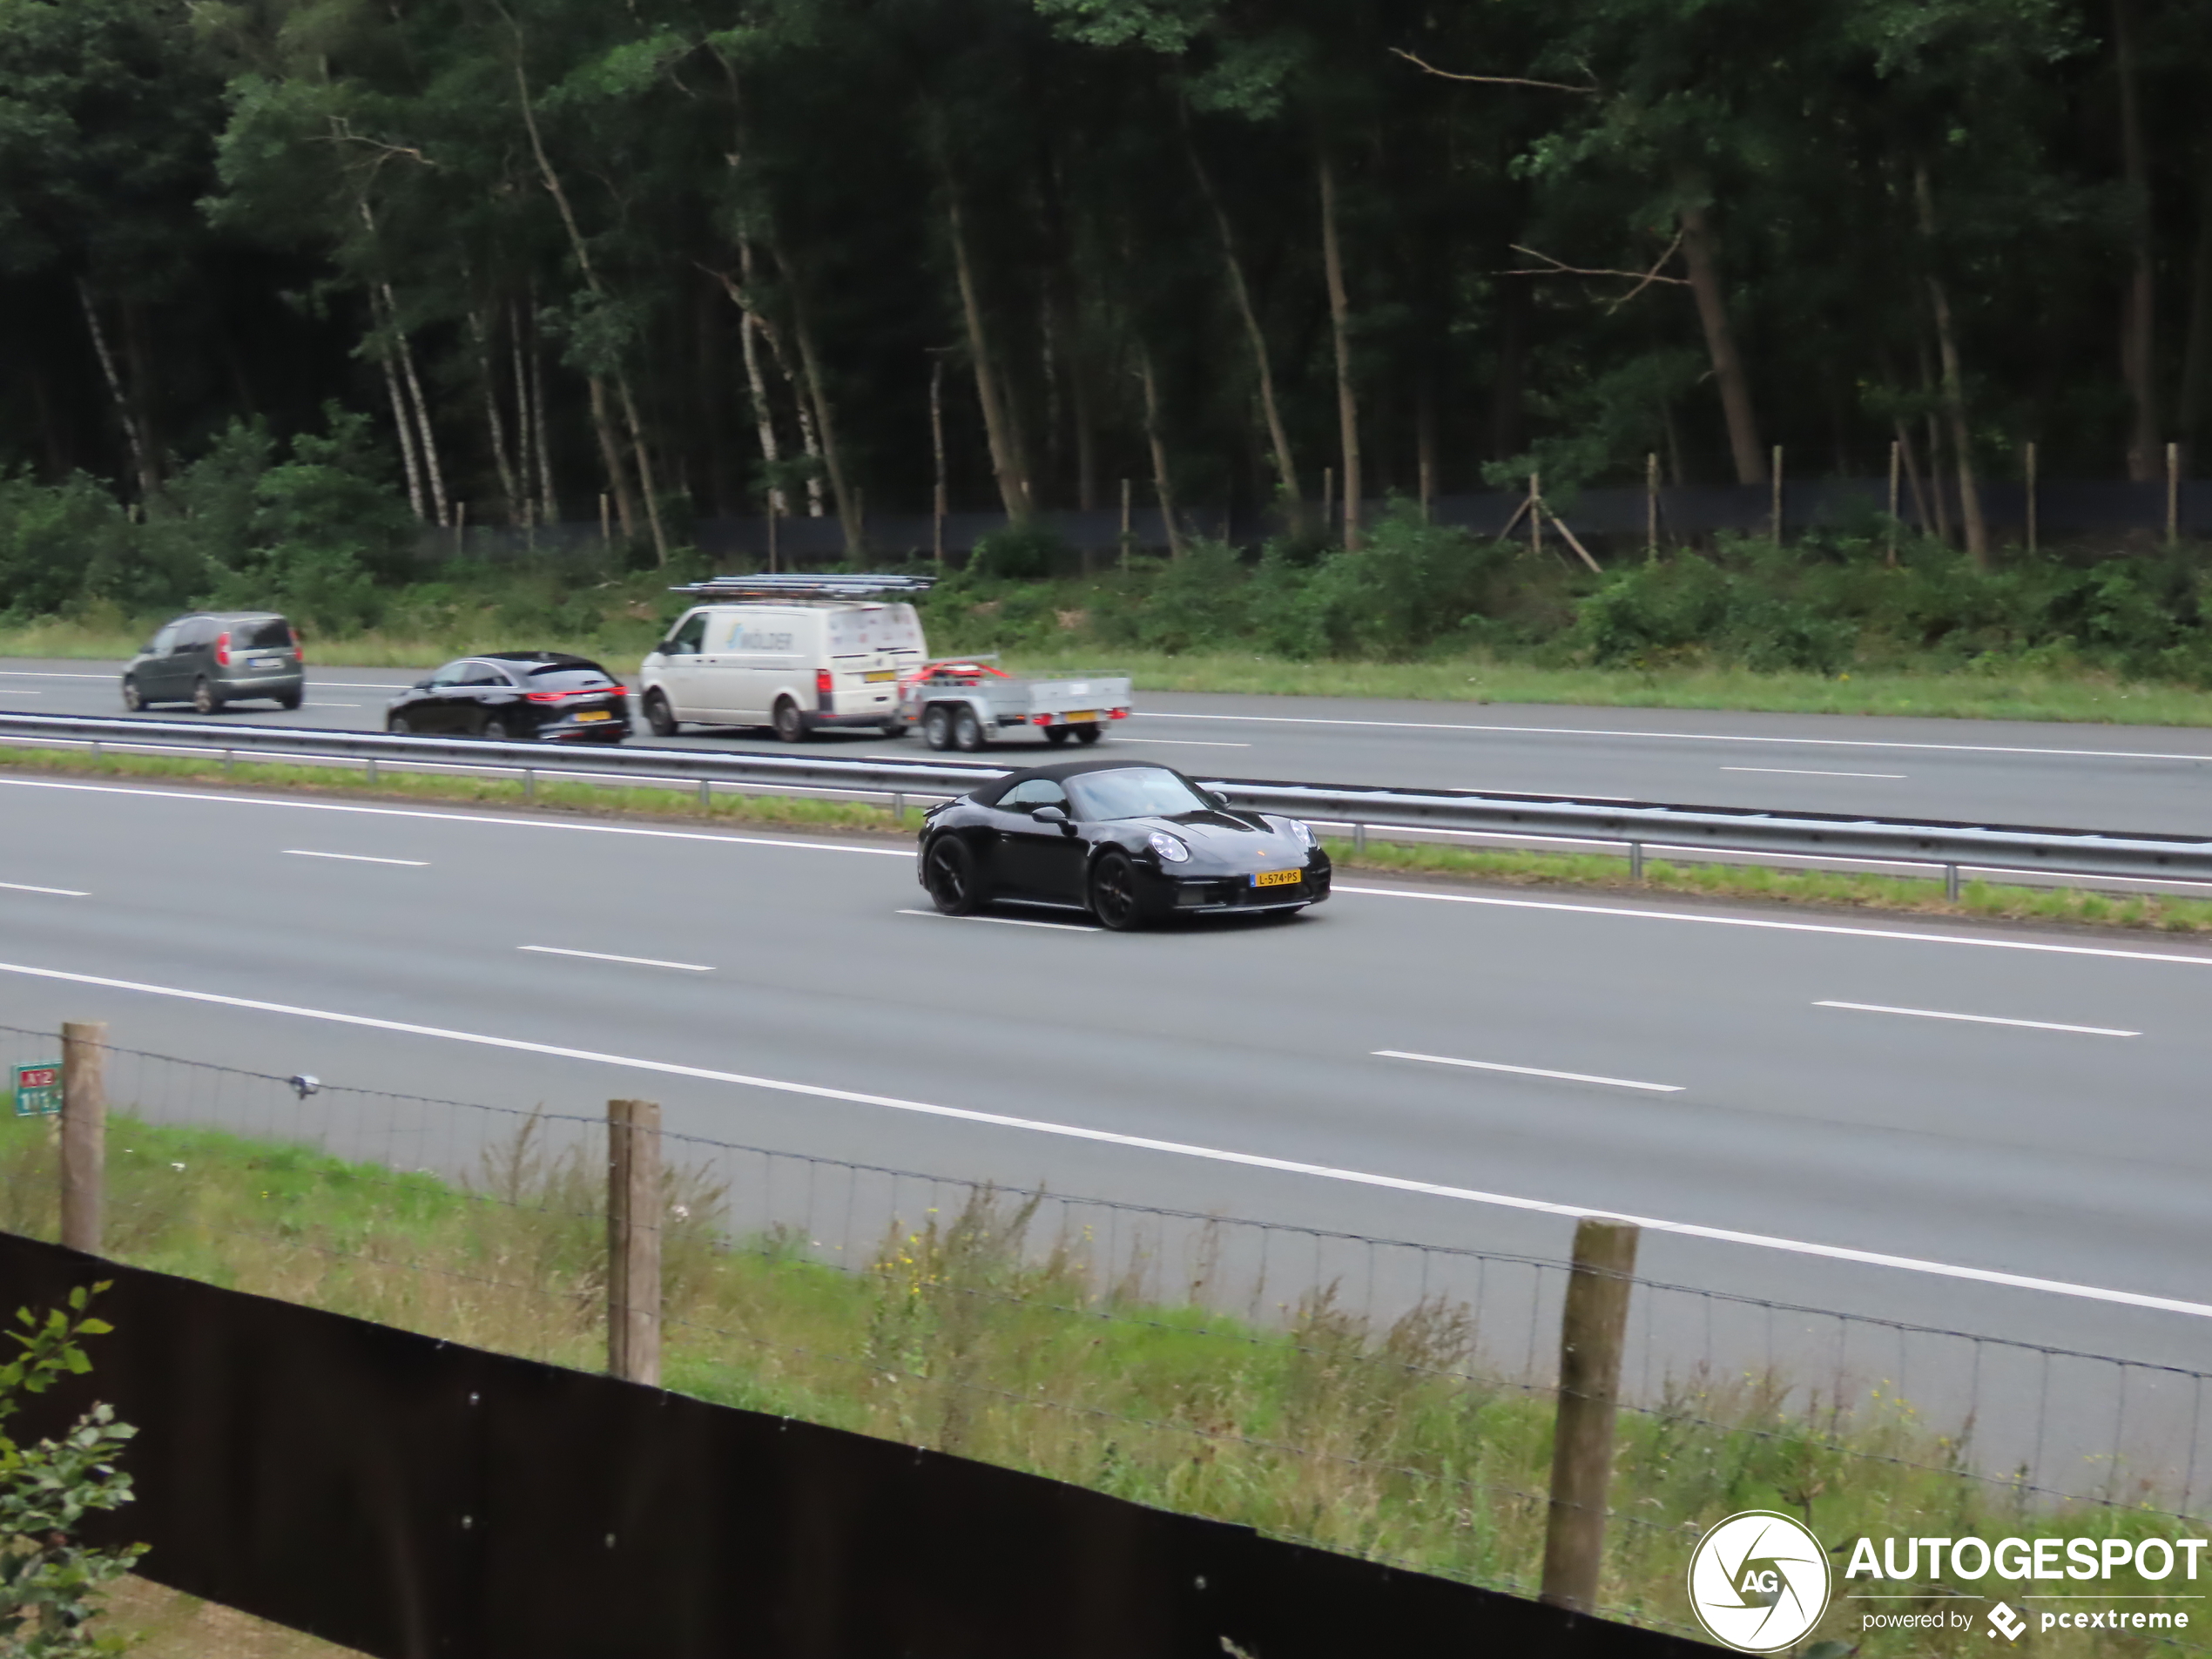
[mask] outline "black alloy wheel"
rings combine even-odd
[[[647,693],[644,700],[644,712],[648,726],[656,737],[664,738],[677,734],[680,729],[679,722],[674,718],[664,693],[657,689]]]
[[[494,711],[486,715],[477,734],[484,740],[500,742],[510,740],[514,735],[505,717]]]
[[[1103,737],[1103,728],[1095,725],[1075,727],[1075,734],[1078,742],[1087,745],[1097,743]]]
[[[951,712],[944,705],[933,705],[926,711],[923,720],[923,732],[927,746],[933,751],[944,751],[951,745]]]
[[[962,706],[954,718],[953,726],[953,741],[955,747],[962,752],[978,752],[985,747],[985,738],[981,723],[973,708]]]
[[[1053,746],[1062,746],[1068,742],[1072,728],[1062,725],[1048,727],[1042,732],[1047,744]]]
[[[125,676],[121,683],[121,701],[126,711],[133,713],[142,711],[146,705],[145,700],[134,678]]]
[[[411,723],[406,716],[395,714],[388,718],[387,730],[388,733],[397,735],[410,735],[414,732]]]
[[[779,701],[773,712],[773,725],[777,738],[786,743],[798,743],[805,740],[808,733],[799,710],[788,698]]]
[[[925,858],[925,886],[937,911],[947,915],[960,916],[973,914],[983,900],[971,849],[955,835],[948,833],[941,834],[931,843]]]
[[[192,699],[192,705],[196,713],[205,716],[220,712],[224,701],[204,676],[195,681]]]
[[[1116,849],[1109,849],[1093,863],[1089,883],[1089,906],[1095,916],[1103,927],[1115,931],[1130,931],[1141,925],[1135,867],[1126,854]]]

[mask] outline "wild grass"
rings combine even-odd
[[[1338,870],[1346,873],[1406,873],[1495,885],[1691,895],[1703,899],[1878,911],[1925,916],[2054,923],[2184,934],[2212,933],[2212,901],[2161,894],[2033,887],[1978,880],[1966,883],[1955,903],[1933,880],[1647,859],[1641,883],[1631,876],[1627,859],[1602,854],[1495,850],[1372,840],[1358,851],[1349,840],[1325,841]],[[353,769],[260,761],[241,755],[228,772],[219,758],[106,754],[96,759],[84,752],[0,748],[0,771],[193,783],[345,799],[455,803],[507,809],[524,808],[654,822],[881,834],[910,834],[921,823],[921,809],[893,810],[867,803],[715,792],[704,809],[691,791],[541,778],[528,796],[521,780],[506,777],[382,771],[374,786]]]
[[[801,1233],[729,1238],[714,1224],[722,1195],[701,1172],[676,1170],[664,1190],[666,1386],[698,1397],[983,1460],[1372,1557],[1530,1595],[1541,1564],[1553,1410],[1548,1393],[1486,1352],[1486,1333],[1467,1306],[1429,1298],[1388,1320],[1369,1320],[1322,1284],[1271,1310],[1224,1311],[1203,1275],[1178,1295],[1152,1291],[1139,1252],[1101,1269],[1087,1239],[1041,1235],[1033,1204],[981,1189],[960,1210],[895,1218],[857,1271],[830,1264]],[[109,1252],[121,1260],[555,1364],[595,1369],[604,1362],[604,1233],[594,1168],[525,1127],[456,1182],[206,1129],[154,1125],[118,1114],[108,1130]],[[1654,1407],[1622,1417],[1602,1599],[1616,1616],[1678,1629],[1689,1620],[1680,1586],[1690,1545],[1708,1524],[1744,1507],[1804,1514],[1831,1545],[1865,1532],[2007,1535],[2030,1521],[2020,1489],[1967,1476],[1961,1449],[1892,1399],[1811,1393],[1780,1375],[1678,1377]],[[46,1124],[0,1118],[0,1227],[49,1238],[56,1225],[54,1157]],[[1883,1657],[1985,1653],[1967,1633],[1877,1633],[1858,1652]],[[2161,1528],[2150,1511],[2084,1506],[2061,1518],[2073,1534],[2135,1535]],[[2148,1652],[2131,1637],[2047,1635],[2041,1650],[2067,1656]],[[1853,1641],[1857,1614],[1838,1610],[1824,1633]]]

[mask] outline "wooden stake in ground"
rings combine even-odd
[[[2166,541],[2169,547],[2178,543],[2178,495],[2180,468],[2180,445],[2175,442],[2166,444]]]
[[[1542,550],[1541,529],[1542,511],[1539,475],[1533,472],[1529,476],[1527,505],[1528,510],[1531,552],[1541,556]]]
[[[61,1243],[68,1248],[96,1255],[101,1251],[106,1103],[104,1075],[108,1028],[105,1022],[67,1022],[63,1025],[63,1104],[60,1130]]]
[[[1646,472],[1646,520],[1648,559],[1656,562],[1658,548],[1659,501],[1659,462],[1656,452],[1648,453]]]
[[[1572,530],[1540,499],[1537,504],[1540,513],[1548,517],[1554,528],[1573,549],[1593,574],[1602,574],[1602,568]]]
[[[1542,1602],[1586,1614],[1596,1611],[1622,1357],[1640,1229],[1628,1223],[1587,1217],[1577,1224],[1562,1320],[1561,1360],[1549,1512],[1541,1595]]]
[[[1898,525],[1900,506],[1900,475],[1901,445],[1894,439],[1890,447],[1887,505],[1886,563],[1894,568],[1898,561]],[[2031,505],[2030,516],[2032,525],[2033,509]]]
[[[2038,494],[2038,464],[2037,444],[2030,440],[2025,448],[2026,521],[2027,550],[2033,556],[2038,550],[2039,535]]]
[[[1771,494],[1770,518],[1771,537],[1778,547],[1782,543],[1784,527],[1784,450],[1781,445],[1772,447],[1770,473]]]
[[[621,1379],[658,1386],[660,1374],[661,1231],[662,1160],[660,1107],[654,1102],[617,1099],[608,1102],[608,1373]]]

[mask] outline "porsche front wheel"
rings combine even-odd
[[[1141,924],[1141,910],[1137,894],[1136,868],[1125,853],[1111,849],[1100,856],[1092,867],[1089,887],[1090,908],[1101,925],[1113,931],[1131,931]]]
[[[970,914],[979,907],[983,899],[972,850],[954,834],[941,834],[930,846],[925,858],[925,886],[937,911],[954,917]]]

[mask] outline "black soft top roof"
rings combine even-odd
[[[984,806],[995,806],[1004,793],[1023,781],[1038,779],[1060,780],[1074,775],[1116,770],[1164,770],[1191,782],[1175,768],[1156,761],[1131,759],[1092,759],[1056,763],[1019,770],[972,792],[969,798]]]

